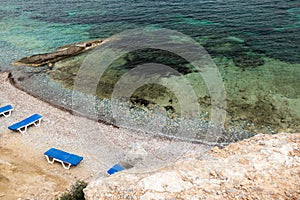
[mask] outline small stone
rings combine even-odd
[[[216,153],[220,152],[220,148],[216,146],[214,147],[213,147],[211,151],[215,153]]]
[[[216,177],[217,175],[215,171],[210,171],[209,175],[213,177]]]
[[[260,142],[259,140],[259,145],[265,145],[265,141],[261,140]]]

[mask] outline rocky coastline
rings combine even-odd
[[[14,105],[15,109],[11,117],[6,119],[1,119],[0,132],[1,141],[0,168],[1,187],[0,198],[9,199],[53,199],[57,198],[79,179],[88,182],[88,186],[84,191],[86,200],[101,199],[185,199],[297,199],[300,195],[300,133],[280,133],[272,135],[262,134],[229,145],[223,148],[203,146],[199,144],[194,144],[172,141],[161,138],[153,138],[120,128],[116,128],[83,118],[58,109],[17,89],[10,84],[7,77],[8,73],[0,73],[1,105],[9,103]],[[69,170],[63,169],[60,164],[49,165],[41,154],[50,147],[61,148],[84,156],[83,162],[76,167]],[[38,112],[45,117],[40,127],[29,129],[26,135],[22,135],[8,131],[7,126],[15,121],[33,112]],[[136,164],[133,168],[108,176],[106,170],[120,160],[130,160]],[[80,130],[84,130],[84,137],[82,137]],[[95,141],[98,137],[102,139]],[[89,140],[94,142],[88,144]],[[180,154],[177,150],[181,150]]]
[[[18,66],[25,66],[38,67],[46,65],[50,66],[59,61],[70,57],[78,55],[94,48],[100,45],[103,41],[102,39],[98,39],[100,40],[95,40],[83,42],[80,42],[73,44],[62,46],[57,49],[53,52],[50,53],[38,54],[22,58],[19,60],[14,62],[13,65]]]
[[[111,43],[110,39],[104,39],[67,45],[59,48],[53,53],[34,55],[19,60],[14,64],[26,66],[40,66],[32,68],[20,66],[12,72],[10,79],[14,82],[15,86],[27,92],[52,104],[93,119],[117,126],[122,126],[122,124],[116,124],[109,108],[111,104],[110,99],[114,86],[126,71],[141,63],[150,61],[163,62],[180,70],[184,78],[190,81],[196,93],[200,107],[200,120],[204,122],[210,120],[212,100],[202,77],[191,68],[189,64],[177,57],[164,52],[159,52],[147,50],[132,52],[116,60],[99,81],[94,98],[88,95],[77,94],[83,98],[98,99],[92,104],[100,107],[95,115],[91,114],[95,109],[86,107],[78,112],[74,111],[74,95],[77,91],[73,87],[79,69],[86,57],[93,53],[93,49],[102,50],[102,44]],[[249,137],[258,133],[273,133],[286,131],[291,133],[299,131],[300,112],[297,108],[300,104],[297,91],[292,95],[287,93],[286,87],[294,86],[297,82],[297,77],[292,75],[286,75],[286,78],[278,80],[277,75],[286,71],[300,69],[284,63],[267,58],[260,58],[256,55],[249,56],[242,67],[236,64],[235,58],[227,59],[219,55],[214,60],[224,78],[227,105],[225,126],[224,133],[235,135],[239,133],[245,136],[222,140],[226,143]],[[129,100],[129,107],[137,108],[133,111],[149,112],[159,106],[172,122],[180,120],[180,106],[178,100],[174,94],[165,88],[158,85],[147,85],[136,90]],[[235,51],[240,52],[239,47],[242,43],[229,40],[225,44],[227,53],[231,52],[231,56],[235,56]],[[176,75],[169,75],[161,80],[171,80],[175,83],[179,81]],[[72,49],[78,48],[82,49],[78,52],[72,53]],[[257,62],[261,63],[256,66],[248,66]],[[220,51],[217,47],[208,51]],[[61,51],[66,56],[60,58]],[[79,97],[75,102],[82,103]],[[93,72],[91,74],[89,79],[93,80]],[[159,55],[163,55],[167,59],[162,59]],[[246,53],[247,48],[241,51]],[[129,85],[131,80],[127,80]]]

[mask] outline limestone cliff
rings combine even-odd
[[[282,133],[275,135],[257,135],[249,139],[236,143],[234,143],[222,149],[215,147],[204,155],[191,154],[183,157],[174,163],[159,169],[145,172],[142,170],[133,168],[129,170],[120,172],[109,177],[96,180],[90,183],[84,191],[87,200],[102,199],[188,199],[295,199],[299,199],[300,195],[300,133],[296,134],[290,134]]]

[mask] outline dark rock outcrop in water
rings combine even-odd
[[[60,60],[73,56],[77,55],[86,51],[94,48],[101,44],[104,40],[94,40],[92,41],[82,42],[64,46],[60,47],[55,51],[50,53],[38,54],[26,57],[19,60],[13,63],[13,65],[20,66],[28,66],[37,67],[42,66],[48,64],[54,63]]]
[[[236,66],[245,69],[243,68],[255,67],[264,65],[264,60],[260,57],[256,55],[241,55],[233,58],[234,63]]]

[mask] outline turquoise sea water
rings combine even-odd
[[[246,1],[230,0],[224,1],[178,0],[159,1],[113,0],[84,0],[36,1],[32,0],[24,1],[16,1],[0,0],[0,62],[1,70],[14,69],[11,63],[25,56],[52,51],[63,45],[93,39],[106,38],[128,30],[140,28],[156,29],[163,28],[177,31],[192,38],[204,47],[212,57],[219,69],[227,91],[228,117],[227,125],[235,126],[237,121],[241,127],[254,132],[272,132],[284,131],[295,132],[300,130],[300,33],[300,2],[295,0],[266,0],[262,1],[254,0]],[[202,93],[198,77],[191,73],[186,75],[196,90],[199,104],[209,105],[210,97]],[[48,72],[54,77],[59,77],[58,83],[65,77],[71,78],[69,71],[76,72],[64,69],[64,64],[59,63],[56,67],[57,72]],[[134,57],[133,61],[143,60],[145,52],[138,52],[142,56],[129,55],[128,59]],[[163,105],[167,108],[174,108],[170,105]]]
[[[254,51],[261,52],[271,57],[291,62],[300,62],[300,5],[299,1],[268,0],[264,1],[253,0],[242,2],[237,0],[219,1],[184,0],[152,1],[137,1],[133,0],[123,1],[90,0],[84,1],[63,0],[59,1],[37,1],[33,0],[23,1],[11,1],[1,0],[0,13],[0,37],[1,55],[0,66],[6,65],[21,55],[29,55],[35,53],[46,52],[62,45],[94,38],[105,38],[125,30],[150,26],[176,30],[197,39],[205,36],[219,39],[230,36],[235,36],[245,40],[246,44]]]

